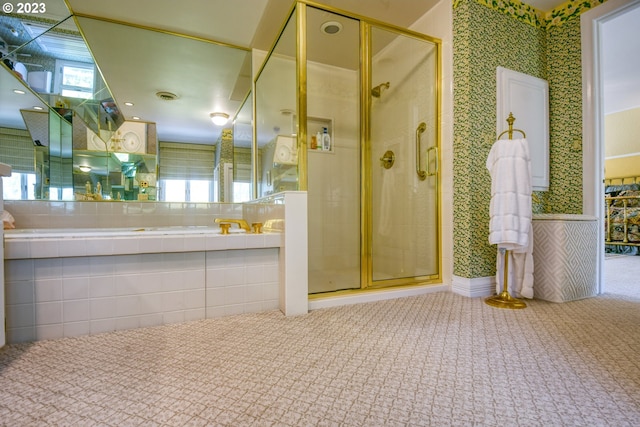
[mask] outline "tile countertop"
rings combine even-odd
[[[27,229],[5,230],[4,239],[5,248],[4,259],[58,258],[67,257],[98,256],[206,251],[270,248],[283,246],[283,233],[248,234],[236,232],[226,235],[221,235],[218,228],[204,227],[150,227],[152,228],[86,229]]]

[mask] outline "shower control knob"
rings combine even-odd
[[[380,158],[381,164],[385,169],[390,169],[393,165],[395,161],[395,154],[390,150],[389,150],[384,153],[383,157]]]

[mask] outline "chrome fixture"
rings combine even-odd
[[[372,88],[371,92],[372,96],[378,98],[381,96],[382,90],[384,88],[389,90],[390,82],[385,82],[387,83],[383,83],[373,88]]]

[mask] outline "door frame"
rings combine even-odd
[[[604,124],[603,103],[604,95],[602,77],[602,24],[618,16],[635,7],[640,7],[640,0],[610,0],[580,15],[581,23],[582,79],[583,121],[583,214],[594,216],[598,218],[598,239],[596,243],[598,252],[596,267],[598,293],[604,292],[604,193],[603,189],[604,171]]]

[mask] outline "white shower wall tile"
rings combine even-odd
[[[163,324],[163,315],[159,313],[153,313],[155,314],[151,314],[140,316],[139,321],[140,327],[148,327],[159,326]]]
[[[5,255],[7,258],[18,259],[24,259],[31,258],[30,246],[31,246],[30,242],[25,241],[21,242],[14,242],[14,244],[5,247]]]
[[[23,283],[10,282],[5,284],[5,295],[8,301],[10,299],[17,304],[27,304],[33,302],[34,298],[34,283],[31,281]]]
[[[71,277],[64,280],[63,285],[63,299],[66,300],[80,299],[84,299],[88,298],[88,277]]]
[[[24,264],[29,263],[31,264],[31,277],[40,279],[49,278],[58,278],[62,277],[63,267],[62,259],[50,258],[52,259],[41,259],[36,264],[35,260],[16,260],[9,263],[5,262],[5,266],[8,265],[12,266],[16,263],[16,268],[26,272],[27,268]],[[19,275],[15,277],[12,270],[11,277],[17,280],[23,280]]]
[[[62,302],[48,302],[44,303],[35,303],[35,323],[39,325],[58,324],[63,323],[63,313]]]
[[[77,300],[63,301],[62,306],[62,323],[87,321],[90,319],[89,302],[88,298],[83,300]]]
[[[202,319],[206,317],[206,309],[204,308],[196,308],[198,309],[193,309],[185,310],[184,314],[185,318],[185,321],[193,321]]]
[[[64,337],[74,337],[78,336],[87,335],[90,333],[90,322],[86,321],[78,322],[68,323],[66,321],[63,325],[63,331]]]
[[[57,278],[53,279],[46,279],[36,280],[34,283],[35,286],[34,299],[36,303],[44,302],[59,301],[63,300],[63,282],[61,278]],[[25,282],[11,282],[12,286],[28,288]]]
[[[94,298],[90,300],[90,316],[93,321],[97,319],[101,320],[106,319],[113,318],[116,311],[116,306],[117,302],[116,298],[112,297],[108,297],[104,298]]]
[[[35,327],[35,338],[33,339],[42,340],[55,339],[63,336],[63,327],[60,323],[58,324],[42,325]]]
[[[60,257],[65,257],[77,255],[81,256],[92,255],[95,250],[88,250],[86,242],[82,239],[66,239],[60,241],[57,243],[58,249],[58,253]],[[34,251],[34,256],[38,252]]]
[[[185,321],[184,311],[175,311],[173,312],[167,312],[163,313],[163,324],[181,323]]]
[[[116,319],[111,317],[112,318],[108,318],[95,320],[90,321],[90,334],[97,334],[102,333],[111,332],[116,330]],[[151,326],[157,326],[155,325],[148,325]]]
[[[58,246],[58,242],[52,240],[42,239],[38,245],[31,245],[31,256],[37,258],[54,258],[59,256]]]

